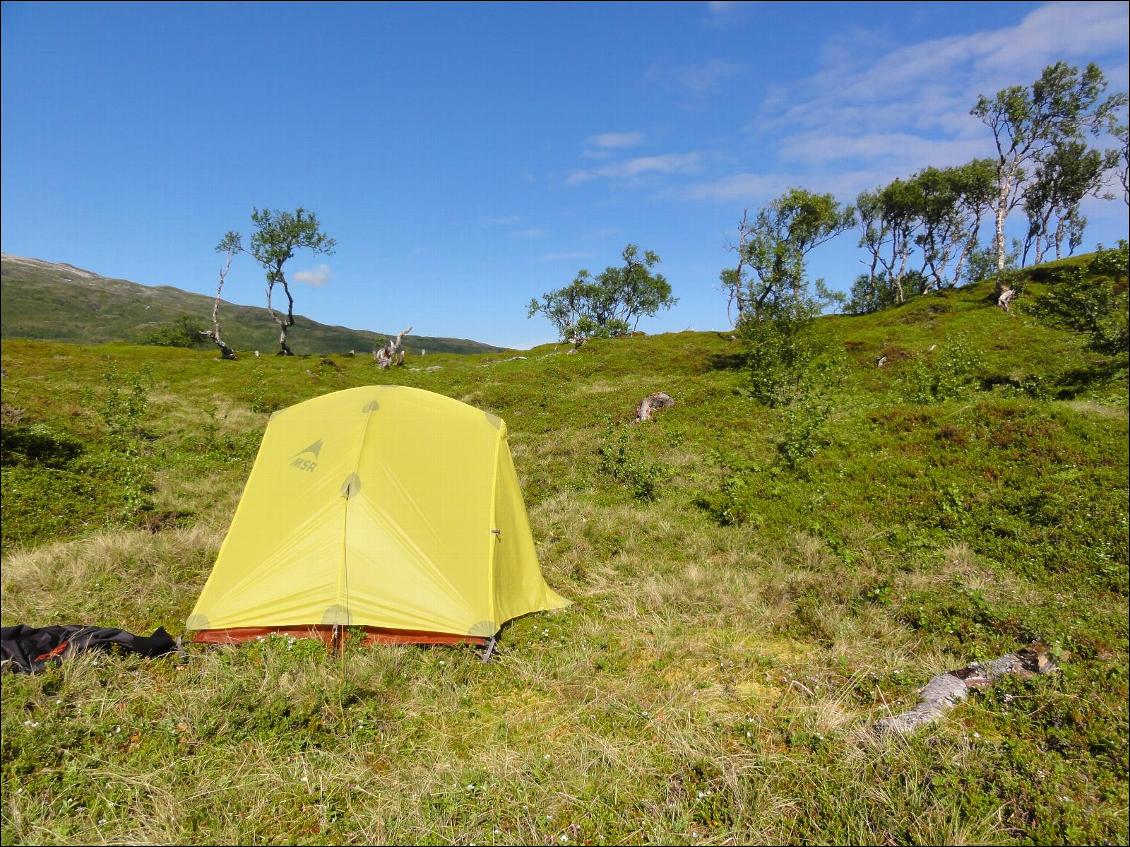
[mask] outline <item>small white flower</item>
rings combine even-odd
[[[120,733],[121,729],[120,725],[116,725],[114,731],[116,733]]]
[[[471,783],[466,786],[466,790],[471,791],[475,789],[475,784]]]
[[[746,735],[747,738],[752,738],[752,734],[750,731],[746,731],[745,735]]]
[[[301,781],[305,783],[308,783],[308,776],[305,776],[305,775],[301,777]]]
[[[550,755],[546,754],[542,757],[545,761],[549,761],[551,759]]]

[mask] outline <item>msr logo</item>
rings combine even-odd
[[[300,451],[295,455],[290,463],[291,466],[307,472],[313,472],[317,466],[317,461],[322,445],[322,441],[318,440],[306,448]]]

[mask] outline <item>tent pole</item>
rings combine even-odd
[[[492,635],[481,657],[483,663],[486,663],[490,661],[492,655],[496,645],[496,637]]]

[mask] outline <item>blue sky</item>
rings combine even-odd
[[[628,241],[658,252],[679,304],[640,325],[649,332],[726,328],[726,301],[717,282],[739,219],[791,185],[832,192],[842,199],[927,165],[949,165],[992,152],[989,130],[967,115],[978,94],[1032,81],[1051,61],[1098,62],[1116,90],[1127,90],[1127,3],[961,3],[756,4],[718,2],[637,4],[2,4],[2,250],[67,263],[112,276],[206,293],[214,290],[219,258],[211,250],[228,228],[247,232],[251,207],[311,208],[339,245],[333,257],[297,256],[289,265],[298,311],[322,322],[394,333],[410,323],[417,334],[465,337],[520,348],[555,339],[549,323],[524,313],[529,298],[570,282],[578,269],[613,265]],[[811,272],[844,290],[861,269],[855,235],[847,233],[812,254]],[[1127,207],[1121,201],[1088,203],[1088,246],[1127,235]],[[263,305],[263,272],[245,256],[237,261],[224,295],[235,302]]]

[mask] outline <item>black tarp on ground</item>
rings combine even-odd
[[[23,625],[0,628],[0,658],[3,668],[20,672],[35,673],[43,669],[47,662],[73,652],[96,649],[106,651],[116,648],[123,652],[136,653],[148,657],[157,657],[174,651],[178,648],[173,638],[161,626],[148,637],[135,635],[120,629],[73,625],[34,628]]]

